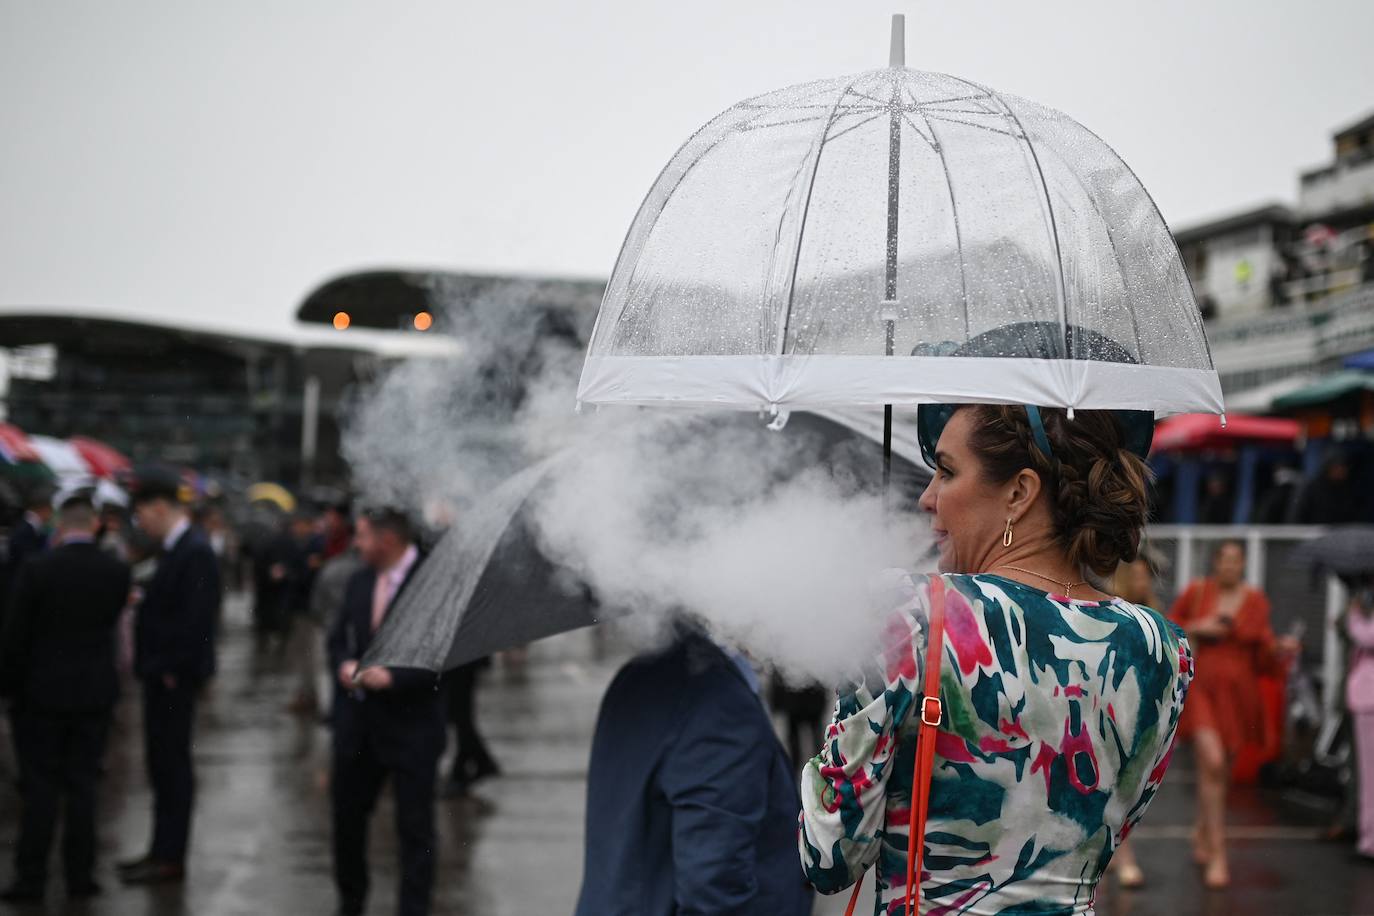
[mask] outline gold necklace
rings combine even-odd
[[[1008,564],[1003,564],[995,569],[1006,569],[1023,573],[1060,586],[1064,589],[1063,593],[1066,597],[1075,588],[1087,585],[1087,582],[1080,582],[1074,583],[1064,582],[1024,568]]]

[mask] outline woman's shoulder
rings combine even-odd
[[[1049,593],[1013,579],[990,573],[970,574],[945,574],[941,576],[948,588],[956,590],[968,599],[989,604],[1027,606],[1050,606],[1055,604]]]
[[[932,589],[938,582],[947,596],[955,592],[966,599],[999,602],[1006,596],[1003,588],[1009,581],[998,577],[979,574],[923,573],[900,569],[890,569],[885,571],[871,583],[875,598],[888,608],[914,608],[928,606]]]

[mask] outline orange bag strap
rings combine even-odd
[[[943,712],[940,697],[940,681],[943,646],[945,599],[945,587],[942,579],[937,576],[930,580],[930,603],[928,625],[928,640],[923,693],[912,783],[907,858],[905,909],[907,916],[914,916],[919,905],[919,877],[922,871],[925,831],[928,814],[929,792],[933,773],[936,736]],[[845,916],[854,916],[862,885],[862,875],[852,893]]]

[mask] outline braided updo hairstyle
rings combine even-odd
[[[1121,563],[1135,560],[1149,509],[1150,470],[1142,459],[1127,449],[1121,427],[1109,411],[1079,410],[1071,422],[1063,409],[1039,409],[1053,455],[1047,457],[1036,444],[1025,408],[1018,405],[972,405],[960,409],[971,411],[970,445],[982,461],[985,478],[995,483],[1004,483],[1025,467],[1037,472],[1049,497],[1055,534],[1071,563],[1106,577]]]

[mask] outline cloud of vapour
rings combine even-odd
[[[462,306],[464,354],[456,358],[412,360],[397,367],[362,394],[347,427],[343,446],[360,492],[433,514],[435,505],[447,505],[459,519],[503,478],[555,452],[566,453],[525,509],[542,551],[585,581],[605,605],[634,610],[643,631],[685,612],[704,622],[714,635],[777,667],[791,679],[836,683],[862,665],[876,643],[884,609],[872,606],[868,588],[880,569],[916,565],[924,543],[923,527],[909,516],[886,512],[877,485],[881,467],[875,443],[799,415],[781,431],[769,431],[755,415],[624,408],[574,412],[575,392],[582,354],[577,338],[530,331],[529,301],[538,291],[525,285],[503,288],[489,301]]]

